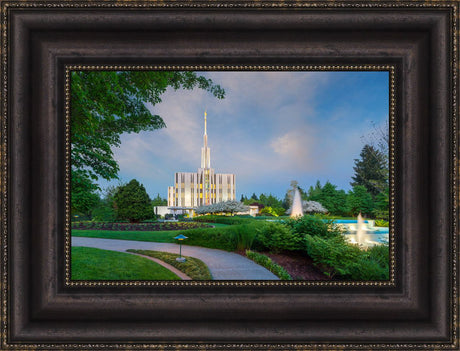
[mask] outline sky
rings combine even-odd
[[[236,177],[236,196],[239,200],[242,194],[249,197],[254,193],[273,194],[282,200],[292,180],[296,180],[302,188],[307,189],[318,180],[323,184],[328,181],[347,191],[351,189],[350,183],[353,172],[354,159],[358,159],[362,148],[378,127],[387,127],[389,118],[389,72],[327,72],[323,71],[299,72],[262,71],[258,72],[220,72],[199,72],[226,90],[225,99],[218,99],[208,92],[199,89],[189,90],[169,90],[162,95],[162,102],[154,106],[148,105],[150,111],[161,116],[168,127],[155,131],[121,135],[121,147],[113,147],[114,156],[120,167],[119,180],[99,183],[102,188],[136,179],[144,185],[151,198],[157,195],[167,199],[167,187],[173,185],[175,172],[196,172],[200,165],[204,126],[204,111],[207,111],[208,144],[211,154],[211,167],[218,173],[234,173]]]

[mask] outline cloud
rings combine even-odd
[[[251,189],[275,193],[284,192],[292,179],[308,182],[323,179],[339,183],[339,187],[347,185],[352,174],[353,158],[357,158],[362,147],[362,136],[369,132],[371,119],[380,124],[378,115],[383,117],[388,111],[360,104],[366,99],[360,92],[358,101],[347,99],[335,99],[345,90],[362,90],[360,85],[347,85],[345,77],[337,86],[334,72],[203,72],[201,73],[223,87],[227,93],[225,99],[219,100],[207,92],[199,89],[175,91],[169,88],[162,96],[162,102],[154,106],[148,106],[151,112],[162,117],[168,127],[156,131],[122,135],[122,147],[114,149],[115,157],[119,163],[122,179],[141,178],[150,194],[154,195],[158,192],[166,197],[167,186],[172,185],[174,173],[180,171],[194,172],[200,165],[201,148],[203,141],[203,113],[206,108],[208,112],[208,142],[211,149],[211,163],[216,172],[237,174],[237,189]]]
[[[280,136],[275,137],[270,143],[270,147],[278,157],[278,165],[284,168],[289,168],[292,170],[310,172],[322,168],[322,161],[315,158],[315,145],[317,145],[314,134],[310,131],[295,129]]]
[[[313,98],[318,90],[327,83],[330,77],[330,73],[326,72],[264,72],[230,72],[210,72],[205,75],[219,83],[226,91],[227,97],[219,103],[219,113],[234,113],[240,109],[253,107],[257,107],[258,111],[263,113],[272,112],[285,105],[302,102],[307,102]],[[266,118],[274,117],[277,114],[269,113]],[[236,114],[234,118],[239,118]]]

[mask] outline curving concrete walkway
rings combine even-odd
[[[263,267],[248,259],[238,254],[215,249],[192,246],[182,245],[182,255],[194,257],[203,261],[208,267],[214,280],[279,280],[278,277]],[[129,249],[148,250],[160,251],[174,253],[179,253],[179,245],[171,243],[161,243],[123,240],[79,237],[72,237],[72,246],[83,246],[123,252]]]

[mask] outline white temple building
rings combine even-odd
[[[207,114],[205,111],[204,116],[204,127],[203,146],[201,150],[201,167],[195,172],[175,172],[174,186],[168,186],[168,207],[185,208],[191,209],[203,205],[207,205],[224,201],[235,200],[236,196],[235,185],[235,174],[228,174],[216,173],[211,166],[210,149],[207,142]]]

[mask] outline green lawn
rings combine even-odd
[[[89,230],[71,229],[72,236],[79,237],[88,237],[97,238],[116,239],[125,240],[142,241],[151,242],[174,243],[178,241],[173,238],[181,233],[185,232],[184,230],[176,231],[155,231],[151,232],[147,231],[115,231],[93,230]]]
[[[72,236],[79,237],[104,238],[109,239],[129,240],[138,241],[154,242],[167,243],[177,243],[177,241],[173,238],[182,233],[186,233],[187,230],[165,231],[123,231],[101,230],[93,230],[71,229]],[[228,227],[228,224],[213,223],[209,223],[217,228]]]
[[[126,253],[99,249],[86,247],[72,247],[71,258],[71,279],[74,280],[181,280],[178,276],[162,266],[146,258],[141,257]]]
[[[213,226],[216,228],[222,227],[226,227],[230,226],[228,224],[216,223],[205,223]]]

